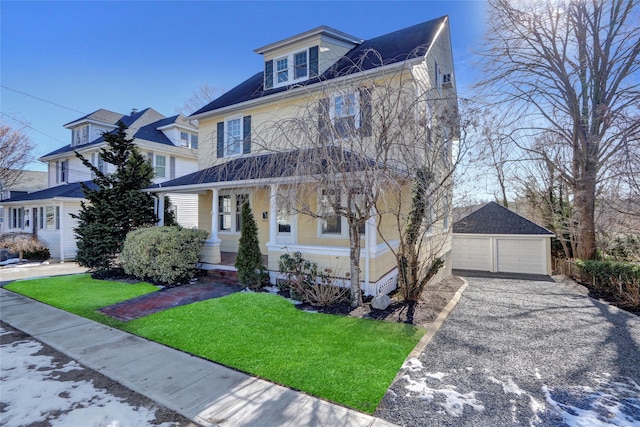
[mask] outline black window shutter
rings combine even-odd
[[[330,131],[330,126],[329,119],[330,121],[329,112],[329,98],[324,98],[319,100],[319,113],[318,122],[319,138],[319,142],[322,143],[329,141]]]
[[[359,89],[360,107],[360,131],[362,136],[371,136],[372,132],[372,117],[371,94],[368,88],[364,88]]]
[[[243,116],[243,154],[247,154],[251,152],[251,116]]]
[[[264,90],[269,89],[273,87],[273,60],[270,60],[265,62],[265,70],[264,74],[265,78],[264,85]]]
[[[313,78],[318,76],[319,70],[319,64],[318,53],[319,51],[318,46],[314,46],[309,49],[309,78]]]
[[[217,125],[217,158],[221,158],[224,157],[224,122],[218,122]]]

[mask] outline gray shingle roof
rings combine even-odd
[[[81,199],[85,197],[82,187],[81,182],[75,182],[45,189],[43,190],[18,195],[9,199],[4,200],[0,203],[27,201],[45,200],[55,198],[76,198]],[[91,189],[98,189],[97,185],[92,181],[85,181],[84,183]]]
[[[174,146],[173,142],[161,131],[157,128],[176,122],[181,115],[177,115],[166,118],[161,114],[151,108],[147,108],[132,115],[122,115],[104,110],[97,110],[113,113],[110,117],[116,120],[113,122],[107,122],[106,119],[100,121],[113,124],[115,126],[120,119],[131,131],[135,131],[131,137],[166,145]],[[70,144],[48,153],[41,157],[46,157],[66,153],[71,153],[80,148],[90,147],[104,142],[104,138],[101,136],[96,139],[88,143],[81,146],[73,146]],[[76,122],[88,118],[94,115],[94,113],[73,121]],[[100,117],[104,118],[108,116],[105,114]]]
[[[104,109],[100,109],[91,113],[79,118],[72,121],[63,126],[67,126],[73,123],[84,120],[92,120],[105,123],[112,124],[116,123],[124,116],[123,114]]]
[[[480,234],[547,235],[553,235],[553,233],[504,207],[494,202],[491,202],[483,207],[454,223],[453,228],[453,233]]]
[[[365,165],[370,166],[374,164],[373,160],[364,158],[352,152],[334,147],[328,147],[325,149],[315,148],[263,154],[252,156],[235,158],[224,163],[167,181],[160,185],[156,184],[150,188],[186,186],[209,183],[280,178],[295,176],[312,176],[326,173],[330,157],[332,165],[336,159],[341,159],[349,166],[349,170],[354,172],[363,169]]]
[[[352,49],[342,58],[319,77],[295,85],[310,85],[342,76],[352,74],[403,61],[425,55],[442,24],[446,21],[448,17],[444,16],[365,41]],[[225,93],[210,103],[193,113],[191,116],[211,111],[254,99],[288,90],[292,86],[287,86],[264,90],[263,84],[264,72],[259,72]]]

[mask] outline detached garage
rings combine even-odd
[[[453,224],[452,264],[454,269],[551,275],[551,238],[555,234],[496,203],[492,202]]]

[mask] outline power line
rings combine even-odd
[[[36,96],[11,88],[8,87],[3,85],[0,85],[2,88],[15,92],[19,94],[39,100],[43,102],[51,104],[55,106],[59,107],[75,112],[82,114],[86,114],[84,112],[65,106]]]
[[[35,128],[28,123],[15,118],[8,114],[3,112],[0,112],[0,114],[4,117],[6,117],[24,126],[52,139],[67,145],[67,142],[61,140],[55,137],[45,133]]]

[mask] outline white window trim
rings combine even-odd
[[[224,122],[224,153],[223,158],[232,158],[240,156],[243,154],[244,134],[244,116],[242,115],[235,116],[225,117]],[[240,124],[240,132],[239,151],[238,153],[230,154],[228,149],[229,147],[229,121],[239,120]]]
[[[349,226],[347,218],[343,215],[339,215],[341,222],[341,233],[322,233],[322,223],[323,219],[320,217],[317,218],[317,237],[323,239],[349,239]],[[346,193],[340,193],[341,205],[347,200]],[[322,190],[319,190],[318,195],[318,208],[320,208],[320,203],[322,196]],[[361,239],[365,238],[365,233],[361,233]]]
[[[167,176],[167,156],[165,155],[160,155],[156,154],[153,156],[154,170],[154,176],[157,178],[166,178]],[[158,157],[162,157],[164,160],[164,165],[162,165],[163,170],[163,174],[161,175],[158,174],[158,168],[159,166],[157,162]]]
[[[252,198],[250,192],[236,191],[220,191],[217,197],[230,196],[230,200],[231,208],[230,213],[231,217],[230,224],[230,230],[220,230],[220,226],[219,219],[222,212],[219,210],[217,213],[217,217],[216,226],[218,229],[217,233],[220,235],[241,235],[240,231],[235,231],[237,228],[237,215],[241,213],[237,211],[237,195],[247,195],[248,201],[251,207],[252,205]],[[219,209],[223,206],[219,205]]]
[[[310,78],[310,73],[309,60],[310,56],[309,51],[311,46],[306,46],[306,47],[290,52],[285,55],[278,56],[273,58],[273,88],[285,86],[301,82],[306,81]],[[306,51],[307,60],[306,69],[307,67],[307,72],[305,76],[295,79],[295,55]],[[277,62],[283,59],[287,59],[287,73],[288,79],[284,82],[278,82],[278,77]]]
[[[329,113],[329,117],[332,125],[335,125],[335,119],[337,118],[350,117],[350,115],[343,115],[337,116],[335,106],[336,99],[339,97],[343,97],[353,94],[354,96],[354,123],[355,129],[359,129],[361,125],[360,95],[358,90],[341,93],[334,93],[330,98]]]

